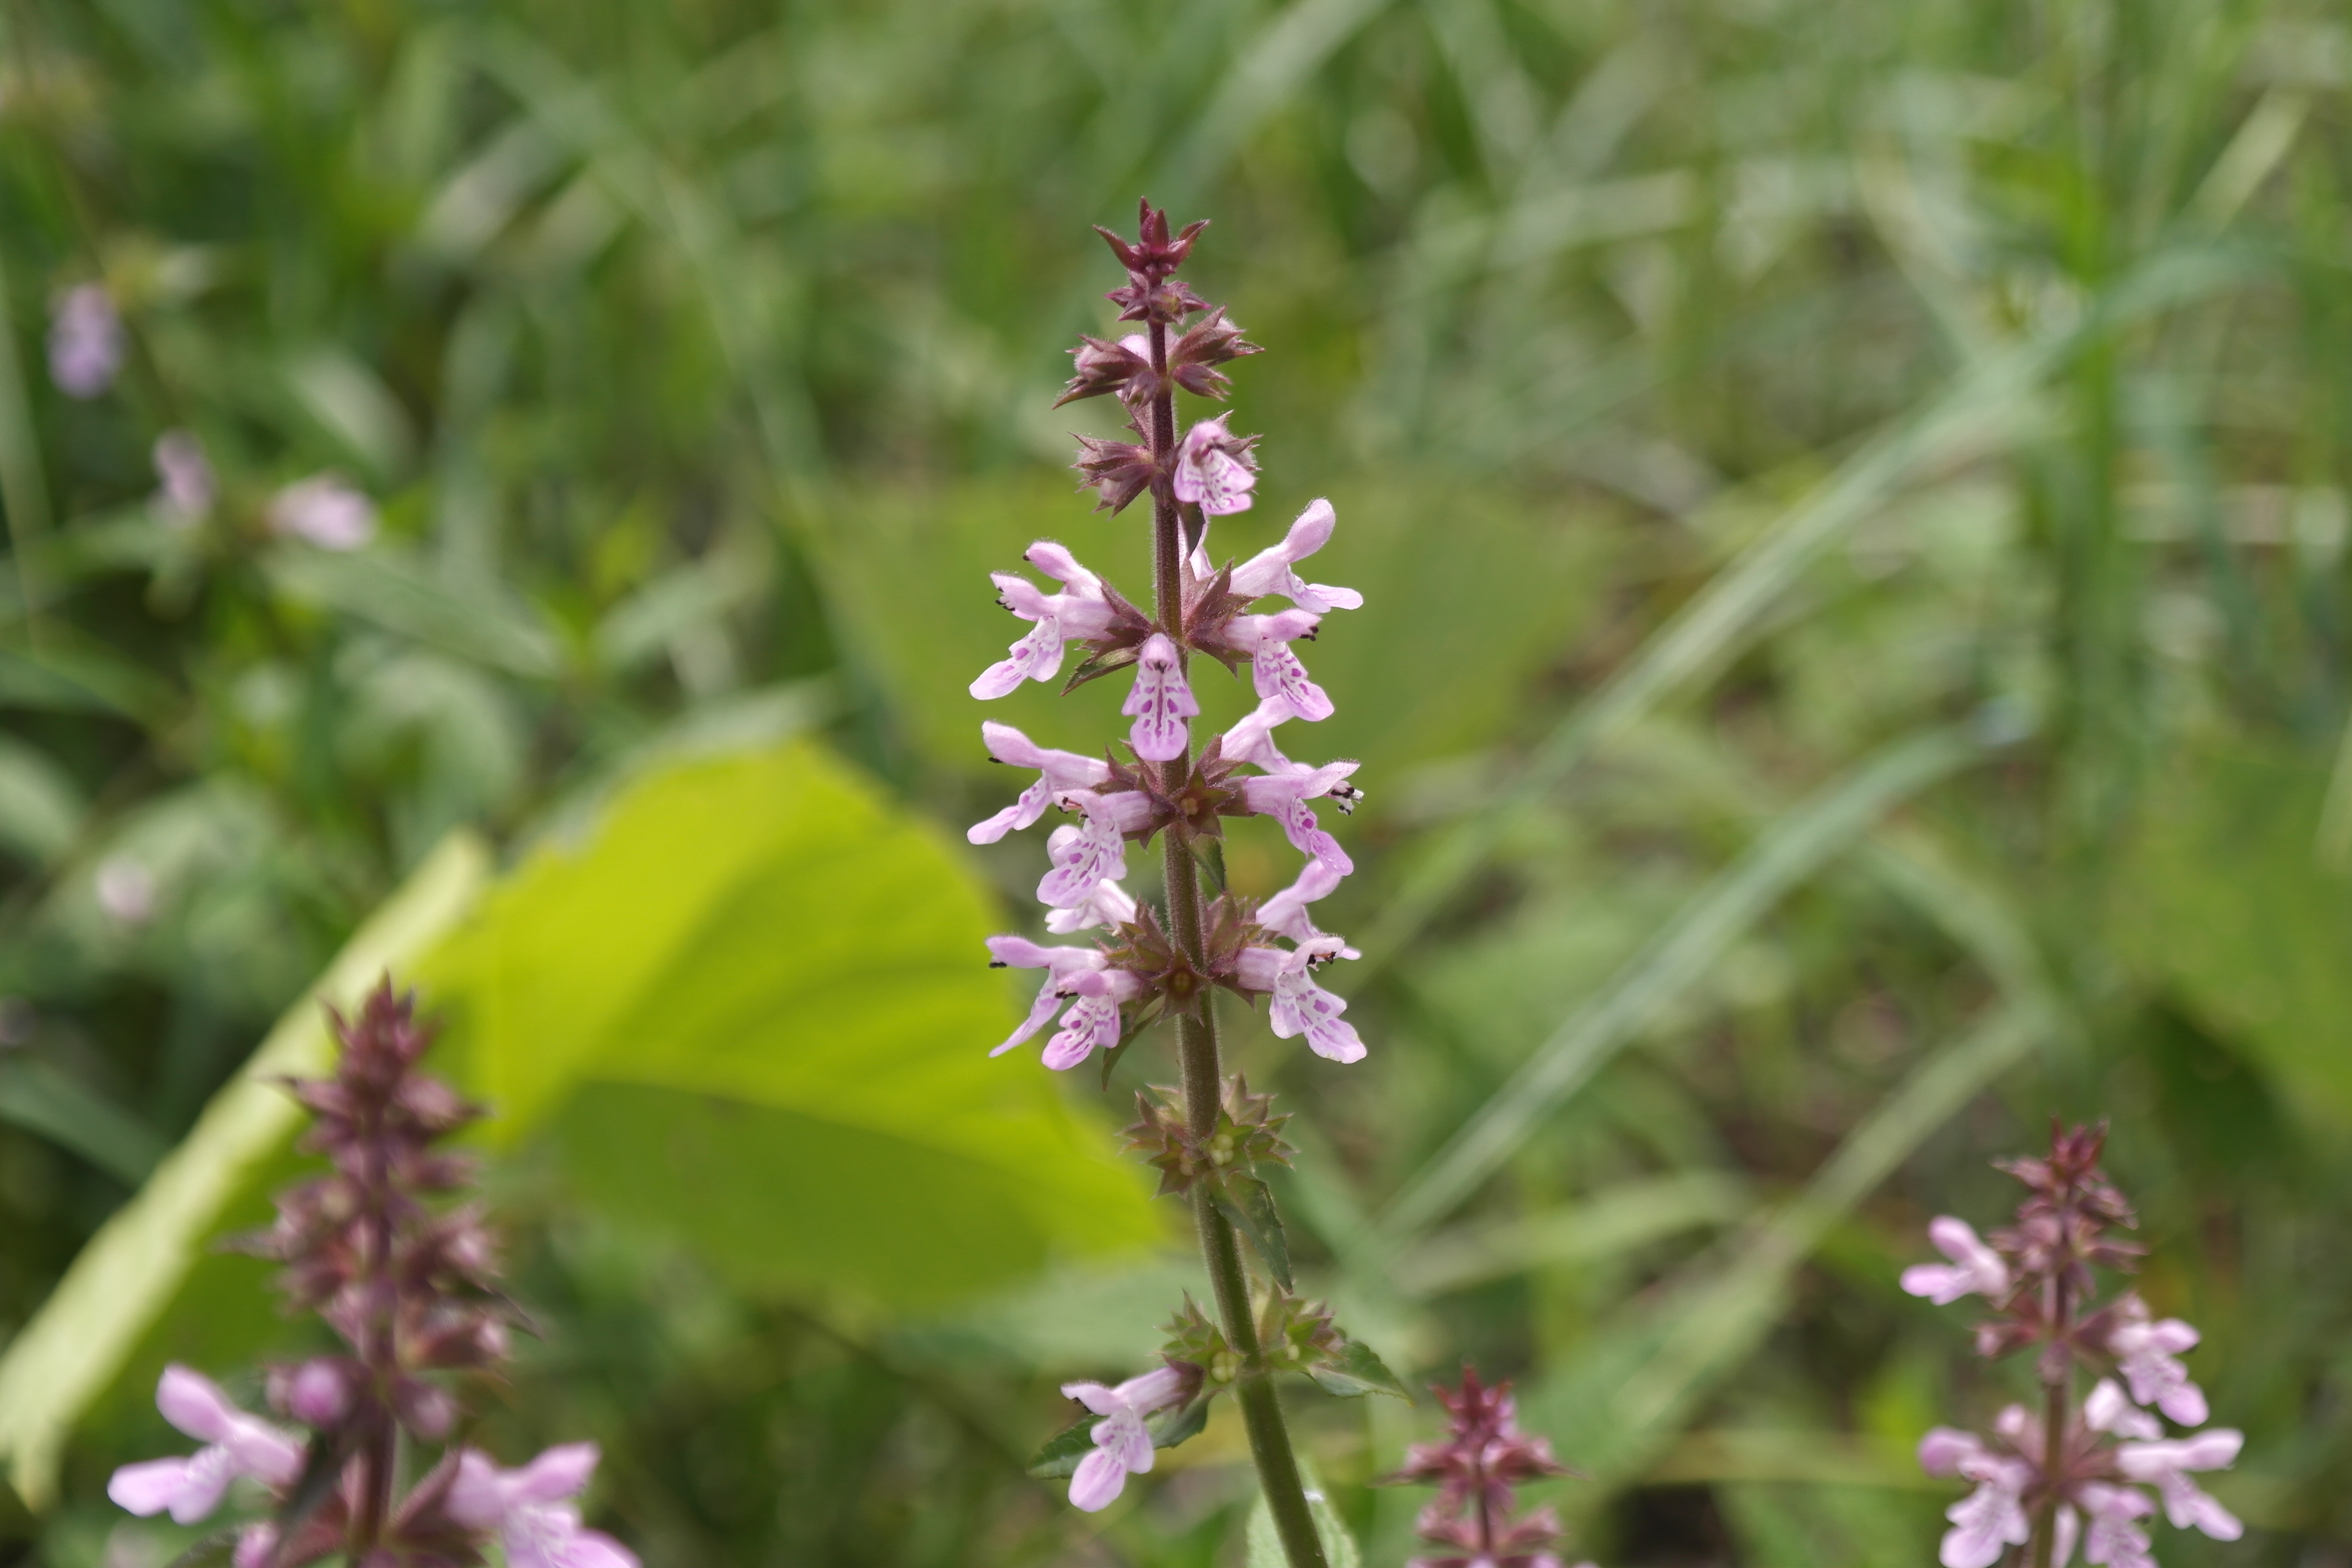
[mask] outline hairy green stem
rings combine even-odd
[[[2072,1363],[2062,1361],[2056,1379],[2045,1382],[2042,1459],[2045,1491],[2034,1516],[2032,1552],[2032,1568],[2054,1568],[2058,1500],[2056,1479],[2063,1469],[2064,1456],[2063,1448],[2068,1420]],[[2063,1270],[2053,1281],[2050,1320],[2056,1326],[2053,1344],[2063,1345],[2071,1328],[2071,1293]]]
[[[1269,1369],[1263,1363],[1244,1266],[1232,1226],[1216,1208],[1204,1184],[1192,1192],[1196,1224],[1223,1332],[1241,1366],[1235,1390],[1264,1495],[1291,1568],[1328,1568]],[[1156,464],[1153,482],[1155,607],[1161,626],[1178,644],[1180,660],[1188,660],[1182,634],[1184,537],[1171,476],[1176,435],[1172,394],[1163,378],[1150,407],[1145,435]],[[1222,1089],[1217,1033],[1211,995],[1194,997],[1199,1013],[1178,1019],[1179,1051],[1188,1129],[1202,1136],[1215,1128]],[[1166,896],[1171,934],[1196,972],[1206,965],[1198,870],[1183,837],[1171,826],[1164,841]],[[1161,766],[1164,785],[1172,795],[1192,772],[1190,746]],[[1149,334],[1154,371],[1166,371],[1167,328],[1155,321]]]

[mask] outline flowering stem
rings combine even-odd
[[[1307,1501],[1275,1386],[1261,1357],[1244,1261],[1233,1229],[1202,1183],[1192,1191],[1196,1223],[1224,1333],[1241,1365],[1236,1392],[1264,1495],[1291,1568],[1326,1568],[1326,1558]],[[1182,644],[1184,537],[1171,478],[1176,441],[1173,395],[1166,378],[1167,327],[1154,320],[1148,339],[1160,390],[1150,402],[1147,436],[1153,460],[1155,605],[1160,623],[1178,643],[1180,662],[1189,657]],[[1196,995],[1197,1015],[1179,1015],[1179,1054],[1188,1127],[1198,1137],[1214,1131],[1221,1100],[1219,1046],[1211,995]],[[1196,973],[1206,967],[1198,872],[1186,838],[1171,828],[1163,839],[1166,895],[1172,935]],[[1171,795],[1181,788],[1191,771],[1190,744],[1162,765],[1164,785]]]
[[[376,1397],[361,1402],[366,1426],[359,1445],[359,1469],[349,1546],[354,1558],[376,1544],[389,1513],[394,1480],[396,1432],[386,1405],[395,1373],[393,1322],[394,1288],[392,1279],[393,1221],[386,1142],[382,1130],[383,1106],[373,1105],[364,1110],[359,1142],[362,1215],[355,1231],[362,1296],[366,1307],[356,1348]]]
[[[2046,1383],[2043,1418],[2043,1474],[2052,1479],[2034,1518],[2032,1568],[2054,1568],[2059,1489],[2055,1479],[2063,1470],[2063,1447],[2068,1426],[2071,1363],[2064,1363]],[[2072,1306],[2069,1282],[2063,1271],[2052,1281],[2053,1297],[2051,1321],[2054,1326],[2053,1345],[2065,1345],[2072,1326],[2069,1321]]]

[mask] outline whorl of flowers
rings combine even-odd
[[[593,1444],[560,1445],[511,1472],[462,1442],[458,1379],[493,1372],[506,1358],[516,1311],[499,1292],[496,1247],[475,1205],[446,1200],[468,1185],[471,1163],[439,1145],[483,1112],[416,1067],[433,1035],[415,1016],[414,994],[395,995],[388,979],[368,996],[354,1019],[333,1018],[341,1050],[333,1077],[288,1082],[314,1121],[299,1146],[326,1157],[330,1170],[279,1194],[276,1226],[247,1245],[284,1266],[278,1282],[291,1307],[316,1313],[343,1342],[343,1352],[269,1369],[264,1386],[276,1420],[242,1411],[208,1378],[178,1364],[163,1372],[157,1404],[170,1424],[205,1445],[192,1455],[125,1466],[112,1476],[108,1495],[129,1511],[194,1524],[216,1512],[234,1480],[254,1481],[270,1506],[234,1531],[236,1568],[294,1568],[335,1555],[362,1568],[463,1568],[484,1562],[494,1536],[512,1568],[635,1568],[636,1558],[608,1536],[583,1528],[572,1500],[586,1485],[599,1458]],[[411,1452],[440,1451],[404,1490],[399,1485],[404,1436]]]
[[[1442,1441],[1412,1446],[1402,1468],[1382,1484],[1434,1483],[1440,1491],[1417,1518],[1416,1532],[1443,1552],[1413,1559],[1409,1568],[1560,1568],[1553,1548],[1562,1531],[1556,1513],[1548,1505],[1519,1515],[1515,1509],[1515,1487],[1538,1479],[1573,1474],[1553,1458],[1548,1440],[1518,1431],[1508,1382],[1486,1385],[1466,1363],[1458,1388],[1432,1387],[1449,1417],[1449,1432]]]
[[[2099,1168],[2105,1125],[2063,1130],[2053,1121],[2050,1154],[2000,1163],[2029,1189],[2013,1225],[1981,1239],[1965,1221],[1942,1215],[1929,1225],[1929,1240],[1950,1262],[1913,1266],[1901,1278],[1904,1290],[1944,1305],[1974,1294],[1990,1302],[1996,1315],[1976,1326],[1977,1351],[1994,1359],[2038,1346],[2035,1369],[2044,1393],[2042,1411],[2013,1404],[1996,1415],[1991,1439],[1938,1426],[1922,1438],[1918,1458],[1928,1474],[1969,1480],[1975,1489],[1949,1509],[1939,1557],[1946,1568],[1993,1568],[2013,1547],[2030,1551],[2029,1562],[2064,1564],[2079,1545],[2087,1563],[2112,1568],[2155,1568],[2151,1539],[2140,1523],[2161,1510],[2172,1526],[2235,1541],[2242,1523],[2190,1479],[2190,1474],[2230,1467],[2243,1443],[2237,1429],[2213,1428],[2168,1436],[2161,1416],[2184,1428],[2204,1426],[2209,1404],[2178,1356],[2198,1344],[2198,1331],[2178,1319],[2158,1320],[2132,1289],[2098,1302],[2099,1271],[2128,1271],[2145,1250],[2109,1233],[2137,1223],[2131,1206]],[[2096,1379],[2079,1406],[2071,1399],[2078,1366]]]

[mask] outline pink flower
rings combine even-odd
[[[1347,1064],[1361,1059],[1367,1051],[1354,1027],[1342,1017],[1348,1003],[1318,986],[1311,974],[1316,966],[1348,952],[1343,940],[1335,936],[1321,936],[1291,951],[1256,945],[1244,950],[1238,958],[1237,977],[1248,990],[1270,993],[1269,1021],[1277,1037],[1287,1038],[1305,1036],[1311,1049],[1324,1058]]]
[[[291,1486],[302,1470],[303,1447],[292,1435],[235,1406],[214,1383],[188,1368],[173,1363],[163,1371],[157,1392],[158,1409],[175,1428],[208,1445],[187,1458],[160,1459],[121,1467],[110,1478],[107,1495],[120,1506],[142,1518],[168,1510],[173,1521],[185,1525],[205,1518],[217,1508],[231,1479],[247,1476],[278,1490]]]
[[[1286,938],[1302,946],[1323,938],[1324,934],[1314,925],[1307,913],[1307,906],[1337,889],[1344,876],[1322,860],[1309,858],[1293,884],[1267,900],[1256,911],[1255,921],[1268,932]],[[1351,959],[1360,956],[1353,948],[1343,948],[1336,956]]]
[[[1958,1474],[1978,1484],[1970,1494],[1947,1510],[1946,1516],[1954,1526],[1941,1540],[1938,1558],[1945,1568],[1991,1568],[2011,1545],[2022,1545],[2029,1538],[2031,1525],[2021,1501],[2023,1489],[2033,1479],[2033,1469],[2022,1460],[2000,1457],[1979,1448],[1975,1454],[1958,1458]]]
[[[1905,1269],[1899,1284],[1906,1292],[1928,1299],[1938,1305],[1948,1304],[1971,1292],[1996,1300],[2008,1291],[2010,1279],[2006,1266],[1964,1221],[1951,1216],[1939,1216],[1927,1226],[1931,1243],[1953,1261],[1951,1265],[1919,1265]]]
[[[1256,438],[1235,437],[1227,429],[1230,412],[1197,422],[1185,432],[1177,447],[1172,485],[1177,500],[1198,505],[1206,516],[1228,515],[1248,510],[1254,504],[1250,492],[1256,483],[1255,460],[1249,450]]]
[[[1262,700],[1255,709],[1226,731],[1221,738],[1220,752],[1225,760],[1254,765],[1268,773],[1287,771],[1297,766],[1275,746],[1270,734],[1274,728],[1297,716],[1285,699],[1274,698]]]
[[[1354,609],[1362,606],[1361,594],[1348,588],[1304,583],[1294,571],[1295,563],[1319,550],[1328,540],[1335,527],[1335,512],[1327,499],[1311,501],[1292,525],[1284,540],[1235,568],[1231,582],[1232,592],[1249,599],[1267,595],[1284,595],[1301,609],[1319,615],[1336,608]]]
[[[2100,1379],[2084,1403],[2083,1422],[2091,1429],[2126,1438],[2156,1439],[2163,1436],[2162,1426],[2126,1400],[2119,1387],[2110,1379]]]
[[[1292,763],[1284,773],[1238,780],[1244,804],[1252,813],[1270,816],[1280,823],[1293,847],[1343,876],[1353,873],[1352,860],[1334,837],[1319,828],[1318,816],[1305,802],[1328,794],[1346,805],[1359,794],[1345,783],[1360,764],[1340,760],[1316,769]]]
[[[1039,770],[1040,778],[1022,792],[1015,803],[968,830],[968,840],[975,844],[997,843],[1007,832],[1026,828],[1037,820],[1047,805],[1065,792],[1090,789],[1108,779],[1110,769],[1106,761],[1060,750],[1039,747],[1016,728],[985,721],[981,728],[991,759],[1004,764]]]
[[[1960,1475],[1962,1464],[1985,1458],[1987,1453],[1981,1442],[1974,1434],[1956,1428],[1936,1426],[1923,1436],[1917,1449],[1918,1461],[1924,1472],[1932,1477],[1949,1478]]]
[[[1010,647],[1008,658],[989,668],[969,687],[973,697],[988,700],[1009,695],[1024,679],[1049,681],[1060,669],[1066,642],[1083,642],[1102,635],[1110,626],[1114,614],[1098,576],[1078,563],[1066,548],[1051,541],[1038,541],[1025,553],[1026,560],[1066,586],[1064,591],[1047,595],[1018,574],[992,574],[1003,604],[1018,617],[1035,623],[1034,630]]]
[[[1000,935],[987,939],[993,965],[1045,969],[1048,976],[1024,1021],[991,1055],[999,1056],[1029,1039],[1067,1003],[1060,1030],[1049,1039],[1043,1060],[1049,1067],[1064,1071],[1081,1063],[1096,1048],[1108,1048],[1118,1044],[1119,1005],[1141,994],[1142,983],[1132,974],[1110,967],[1108,954],[1096,947],[1045,946],[1017,936]]]
[[[2161,1495],[2167,1517],[2176,1529],[2194,1528],[2217,1540],[2237,1540],[2242,1533],[2242,1523],[2189,1479],[2186,1472],[2229,1468],[2242,1447],[2242,1434],[2233,1429],[2215,1429],[2172,1440],[2123,1443],[2116,1447],[2116,1469],[2129,1480],[2155,1485]]]
[[[1080,824],[1057,827],[1048,838],[1048,853],[1052,867],[1037,886],[1036,898],[1052,909],[1076,909],[1086,903],[1100,883],[1126,875],[1124,832],[1119,806],[1121,797],[1084,794],[1069,797],[1081,813]]]
[[[152,460],[161,484],[150,506],[152,512],[164,526],[177,529],[193,526],[209,514],[216,498],[215,478],[201,442],[187,431],[173,429],[159,435],[152,449]]]
[[[2157,1568],[2148,1534],[2135,1522],[2154,1511],[2154,1504],[2143,1494],[2134,1489],[2087,1480],[2075,1488],[2073,1495],[2090,1522],[2083,1539],[2085,1562],[2109,1568]],[[2070,1531],[2061,1530],[2058,1544],[2071,1548]]]
[[[1181,754],[1189,741],[1188,721],[1201,710],[1185,678],[1175,645],[1165,634],[1155,633],[1140,646],[1136,681],[1120,712],[1134,719],[1129,740],[1139,757],[1150,761],[1165,763]]]
[[[47,343],[48,362],[53,383],[69,397],[86,400],[102,395],[113,383],[124,358],[125,340],[122,324],[104,285],[86,282],[68,290],[55,303]]]
[[[1301,660],[1287,645],[1297,638],[1312,637],[1321,617],[1302,609],[1290,609],[1270,616],[1237,616],[1227,626],[1224,636],[1230,646],[1247,652],[1252,661],[1254,687],[1261,700],[1283,699],[1295,716],[1311,722],[1329,718],[1336,709],[1326,692],[1311,681]]]
[[[519,1470],[502,1471],[478,1450],[464,1451],[444,1506],[452,1519],[471,1529],[499,1531],[509,1568],[638,1568],[635,1556],[606,1534],[583,1528],[577,1509],[565,1500],[583,1489],[599,1458],[595,1444],[581,1443],[551,1447]]]
[[[1163,1367],[1113,1386],[1092,1382],[1066,1383],[1061,1391],[1103,1419],[1089,1433],[1096,1447],[1081,1460],[1071,1480],[1069,1498],[1074,1506],[1087,1512],[1099,1511],[1119,1497],[1128,1475],[1148,1473],[1154,1465],[1154,1447],[1143,1419],[1153,1411],[1180,1401],[1187,1390],[1187,1377],[1174,1367]]]
[[[272,498],[267,511],[270,528],[283,537],[298,538],[322,549],[341,552],[359,550],[372,540],[377,528],[374,502],[334,474],[320,474],[284,487]]]
[[[2128,1295],[2116,1304],[2119,1321],[2109,1332],[2108,1344],[2137,1403],[2158,1407],[2175,1423],[2191,1427],[2204,1424],[2210,1414],[2207,1399],[2177,1357],[2200,1342],[2198,1330],[2179,1319],[2153,1321],[2147,1306],[2137,1295]]]
[[[1138,902],[1115,880],[1107,879],[1097,885],[1084,901],[1070,909],[1053,909],[1046,914],[1046,929],[1054,934],[1067,935],[1093,928],[1115,928],[1134,921]]]

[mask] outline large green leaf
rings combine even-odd
[[[266,1191],[291,1174],[295,1107],[269,1078],[323,1069],[330,1049],[316,998],[348,1004],[390,965],[446,1025],[432,1064],[495,1108],[487,1136],[500,1148],[542,1140],[578,1197],[622,1223],[677,1237],[750,1289],[819,1288],[887,1306],[924,1304],[1005,1283],[1054,1259],[1145,1243],[1160,1234],[1140,1178],[1110,1157],[1111,1140],[1072,1115],[1034,1060],[988,1058],[1015,1015],[1004,980],[985,966],[991,902],[944,836],[897,811],[814,744],[793,745],[675,763],[616,791],[597,822],[568,841],[547,844],[478,900],[482,851],[461,840],[373,921],[74,1268],[0,1365],[0,1450],[28,1501],[47,1500],[63,1436],[109,1389],[127,1406],[169,1358],[224,1368],[250,1357],[273,1323],[258,1261],[205,1253],[207,1241],[267,1219]]]
[[[2210,750],[2184,756],[2164,771],[2119,881],[2115,907],[2118,943],[2137,969],[2168,987],[2208,1029],[2242,1045],[2302,1105],[2340,1120],[2352,1117],[2352,979],[2344,956],[2352,947],[2352,879],[2325,865],[2318,840],[2327,773],[2317,761],[2246,750]]]

